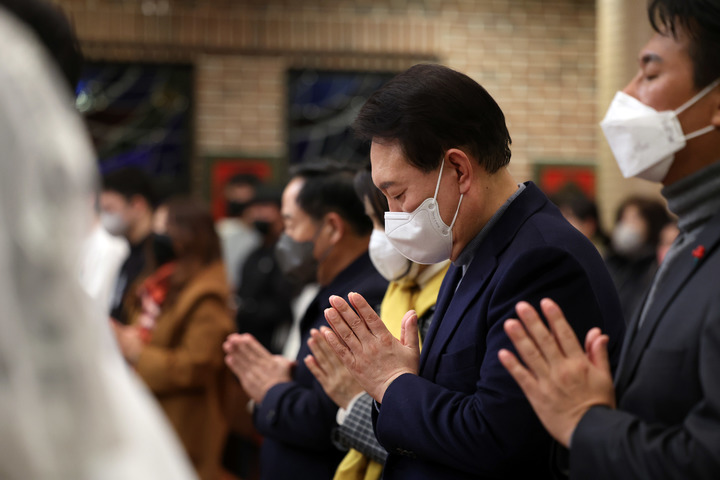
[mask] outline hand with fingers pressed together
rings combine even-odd
[[[305,364],[319,382],[325,391],[335,404],[344,409],[348,407],[353,398],[364,391],[362,386],[358,383],[337,356],[325,337],[327,333],[332,331],[323,325],[319,330],[311,328],[308,345],[313,355],[307,355],[304,359]]]
[[[242,387],[254,402],[261,403],[267,392],[274,385],[292,380],[292,374],[293,362],[279,355],[274,355],[262,346],[259,341],[249,334],[231,334],[222,345],[226,354],[225,362],[241,382]]]
[[[550,328],[549,331],[534,308],[526,302],[519,302],[515,308],[519,319],[508,319],[503,326],[525,365],[510,351],[504,349],[497,352],[501,362],[517,382],[527,397],[541,421],[550,434],[563,445],[568,447],[574,430],[583,416],[592,406],[605,405],[615,409],[615,395],[607,350],[608,336],[602,334],[599,328],[592,328],[586,335],[584,351],[558,305],[548,298],[541,300],[541,308]]]
[[[356,293],[349,293],[348,298],[353,308],[339,296],[330,297],[331,308],[325,310],[325,316],[333,331],[327,330],[323,332],[326,339],[335,352],[360,385],[377,401],[381,403],[386,389],[398,377],[406,373],[418,375],[420,349],[416,314],[412,310],[406,313],[402,321],[401,339],[397,340],[388,330],[382,320],[362,296]]]

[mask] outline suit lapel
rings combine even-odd
[[[442,315],[437,317],[438,321],[431,326],[433,336],[428,335],[428,342],[422,351],[427,353],[421,361],[421,375],[426,378],[433,379],[439,362],[439,357],[444,351],[446,345],[452,337],[476,297],[482,294],[488,281],[495,269],[497,262],[493,255],[481,255],[480,258],[475,257],[456,291],[454,287],[448,291],[448,302],[445,306]],[[461,273],[461,268],[456,269]]]
[[[457,284],[462,274],[462,269],[453,265],[447,273],[439,294],[435,315],[423,345],[420,362],[420,373],[423,377],[433,379],[440,357],[474,299],[484,294],[486,285],[497,267],[497,258],[511,242],[526,219],[539,210],[547,203],[547,199],[532,182],[527,182],[525,190],[513,201],[488,234],[477,247],[474,258],[468,266],[465,276],[456,291]],[[474,318],[470,321],[482,321],[483,319]]]
[[[462,275],[462,268],[451,265],[445,276],[438,294],[435,312],[433,315],[433,320],[425,337],[421,354],[420,363],[420,372],[422,370],[427,358],[424,352],[429,351],[439,327],[440,321],[444,316],[454,295],[456,287]]]
[[[644,351],[654,332],[668,307],[679,294],[697,269],[711,253],[720,241],[720,213],[710,220],[709,224],[694,241],[685,245],[675,257],[666,274],[655,290],[653,304],[648,307],[648,311],[642,326],[638,329],[641,312],[637,314],[633,320],[629,334],[621,355],[620,365],[615,383],[618,393],[622,392],[632,378]],[[701,245],[705,253],[697,259],[693,253]]]

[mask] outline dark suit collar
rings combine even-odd
[[[692,275],[712,253],[720,242],[720,214],[716,214],[694,240],[683,247],[672,260],[668,271],[656,288],[652,303],[649,307],[641,327],[638,331],[638,326],[642,309],[637,312],[630,325],[628,333],[621,355],[620,362],[615,382],[617,395],[620,395],[632,378],[641,357],[658,324],[668,307],[680,293]],[[698,258],[693,254],[700,245],[704,250],[703,255]]]
[[[370,272],[375,272],[367,251],[358,257],[335,277],[328,285],[321,287],[316,296],[307,308],[300,323],[301,332],[304,333],[315,320],[325,309],[330,307],[329,298],[332,295],[338,295],[346,298],[348,293],[357,288],[358,278],[362,278]]]
[[[472,261],[468,266],[465,275],[456,290],[456,287],[461,275],[461,267],[451,266],[440,289],[435,315],[423,345],[420,363],[420,370],[423,374],[423,368],[437,365],[437,358],[452,335],[473,299],[483,293],[484,287],[497,266],[497,258],[508,246],[527,219],[547,203],[547,197],[531,182],[527,182],[525,190],[514,200],[481,242],[476,247]],[[425,372],[424,376],[432,376],[435,372]]]
[[[346,297],[358,283],[358,276],[366,274],[368,271],[375,272],[367,250],[360,255],[334,278],[327,286],[321,288],[318,294],[318,298],[323,295],[327,296],[326,300],[329,306],[329,295],[337,295]]]
[[[519,197],[522,193],[527,188],[525,184],[520,184],[513,194],[498,208],[485,225],[465,247],[458,257],[453,263],[457,266],[461,266],[465,269],[471,263],[479,246],[495,225],[502,217],[514,200]]]

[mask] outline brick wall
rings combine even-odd
[[[286,71],[290,68],[358,69],[399,71],[419,61],[438,61],[468,74],[485,86],[506,112],[513,143],[512,170],[519,179],[531,178],[533,163],[547,161],[594,163],[598,140],[595,77],[595,1],[587,0],[245,0],[56,0],[73,19],[86,57],[96,60],[128,60],[193,63],[196,73],[196,158],[232,152],[281,158],[285,155]],[[196,161],[195,172],[199,182],[200,163]]]

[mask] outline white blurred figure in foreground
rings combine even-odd
[[[52,81],[61,77],[45,52],[26,28],[0,7],[0,155],[0,360],[0,478],[5,480],[50,479],[71,480],[158,479],[195,479],[191,468],[152,399],[126,367],[111,344],[106,325],[93,316],[94,306],[77,281],[77,264],[84,235],[91,221],[87,203],[96,174],[89,140],[63,86]]]

